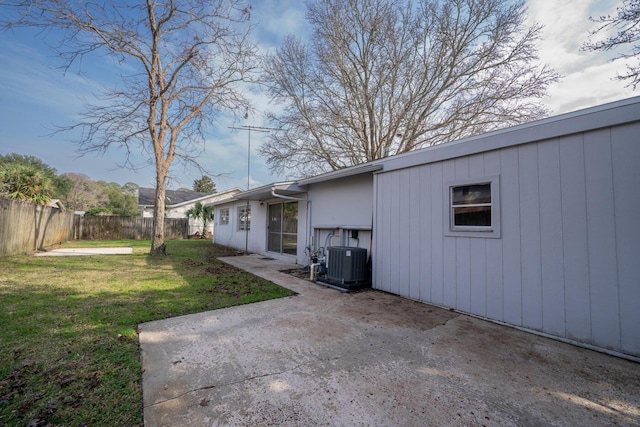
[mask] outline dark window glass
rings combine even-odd
[[[491,183],[477,184],[453,187],[451,196],[452,204],[452,217],[453,227],[489,227],[492,225],[491,220],[492,215],[491,194]]]
[[[238,230],[250,230],[251,214],[251,206],[246,206],[244,207],[238,207]]]

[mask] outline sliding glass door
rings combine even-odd
[[[268,242],[268,251],[284,254],[297,255],[297,237],[298,215],[298,202],[288,202],[286,203],[278,203],[269,205]]]

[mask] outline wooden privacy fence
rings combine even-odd
[[[8,256],[31,252],[35,250],[45,248],[74,239],[85,240],[92,240],[151,239],[153,234],[153,218],[110,216],[81,216],[59,209],[33,204],[32,202],[16,200],[0,197],[0,256]],[[165,239],[182,239],[188,237],[189,220],[185,218],[165,218]]]
[[[37,205],[31,202],[9,199],[0,197],[0,256],[8,256],[27,252],[65,242],[73,238],[74,234],[74,214],[60,209]]]
[[[119,240],[123,239],[146,240],[152,239],[153,233],[153,218],[146,218],[126,216],[77,216],[75,220],[75,238],[81,240]],[[188,232],[189,220],[186,218],[165,218],[165,239],[182,239],[188,237]]]

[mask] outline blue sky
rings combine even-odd
[[[69,172],[82,173],[94,180],[114,181],[120,183],[133,182],[146,187],[154,187],[154,167],[149,167],[136,171],[119,168],[124,159],[124,153],[112,149],[102,156],[90,154],[78,158],[71,133],[50,135],[55,126],[68,124],[98,90],[105,76],[113,76],[112,65],[104,58],[96,57],[65,73],[56,68],[63,64],[50,51],[42,37],[32,30],[22,29],[0,34],[0,154],[16,153],[36,156],[62,173]],[[624,71],[624,63],[610,61],[611,56],[578,50],[593,26],[588,17],[613,12],[620,1],[566,0],[528,0],[529,18],[544,25],[543,40],[540,44],[541,60],[549,64],[565,77],[551,88],[543,101],[554,115],[637,95],[612,77]],[[223,175],[214,178],[219,191],[235,187],[245,188],[247,184],[247,132],[230,130],[228,126],[269,126],[263,120],[261,112],[271,108],[265,95],[257,92],[252,98],[257,112],[246,120],[235,122],[222,118],[207,138],[202,164],[210,172]],[[258,23],[254,36],[262,49],[273,49],[286,34],[292,33],[303,36],[310,31],[304,19],[305,9],[303,1],[262,0],[254,2],[253,20]],[[265,134],[251,133],[251,188],[288,178],[271,175],[264,161],[256,152]],[[172,169],[169,188],[191,187],[195,178],[202,176],[198,170],[175,165]]]

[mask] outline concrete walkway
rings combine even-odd
[[[133,247],[88,247],[86,248],[58,248],[43,252],[39,252],[35,253],[35,256],[77,256],[100,255],[112,255],[133,254]]]
[[[224,258],[228,262],[298,292],[297,296],[142,324],[139,328],[143,365],[144,418],[146,426],[535,426],[640,425],[640,364],[638,364],[376,291],[345,294],[276,271],[296,266],[252,256]]]

